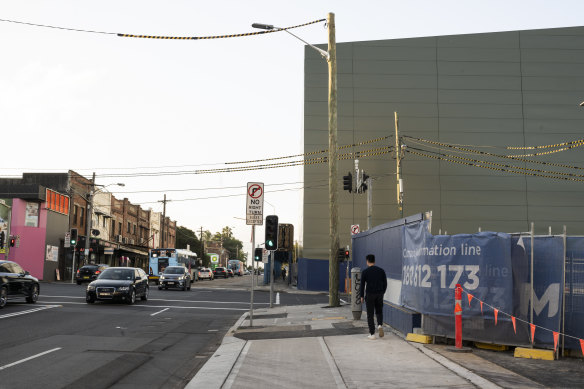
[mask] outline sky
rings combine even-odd
[[[2,137],[0,177],[21,176],[23,172],[65,172],[70,169],[90,177],[95,171],[97,184],[125,183],[125,187],[108,186],[117,198],[127,197],[132,203],[161,212],[163,195],[167,194],[167,215],[189,229],[216,232],[229,225],[250,253],[251,227],[245,224],[246,183],[253,182],[265,183],[264,215],[277,214],[281,223],[294,223],[297,240],[301,233],[303,167],[295,167],[228,173],[192,174],[197,170],[231,167],[225,163],[299,154],[303,153],[304,44],[284,32],[237,38],[206,40],[150,40],[118,37],[114,34],[79,32],[0,21],[0,129]],[[581,1],[366,1],[325,0],[267,1],[104,0],[97,2],[74,0],[0,0],[0,19],[110,33],[180,36],[206,36],[255,32],[250,24],[257,22],[286,27],[325,18],[329,12],[335,13],[337,42],[358,41],[576,26],[581,25],[584,5]],[[323,22],[292,31],[311,44],[326,43],[327,33]],[[256,242],[263,242],[263,227],[256,228]]]

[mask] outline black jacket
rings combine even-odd
[[[365,297],[364,290],[368,296],[368,294],[384,294],[387,288],[387,279],[385,271],[381,268],[374,265],[369,267],[368,267],[363,271],[361,276],[360,295],[361,297]]]

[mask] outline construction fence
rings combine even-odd
[[[584,237],[553,235],[540,236],[529,233],[480,232],[475,234],[431,235],[428,221],[420,214],[381,225],[353,236],[353,266],[364,268],[366,254],[375,254],[376,264],[385,270],[388,278],[388,288],[385,298],[384,318],[388,323],[404,332],[411,331],[413,326],[419,326],[425,334],[454,338],[454,289],[457,283],[463,287],[463,339],[482,342],[520,346],[579,350],[584,340]]]

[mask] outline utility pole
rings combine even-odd
[[[329,306],[334,307],[339,306],[340,303],[338,289],[339,282],[338,251],[339,247],[338,218],[338,208],[337,197],[338,193],[337,182],[337,72],[336,49],[335,24],[334,13],[329,13],[327,17],[328,43],[328,66],[329,86],[328,93],[329,151],[328,159],[329,171],[329,202],[330,224],[329,270]]]
[[[89,192],[88,199],[86,199],[88,205],[86,215],[86,230],[85,251],[85,263],[89,263],[89,254],[91,234],[92,225],[93,207],[95,188],[95,172],[93,172],[91,183],[91,188]]]
[[[396,185],[397,201],[399,213],[401,218],[403,218],[403,200],[402,181],[400,177],[401,169],[401,143],[399,137],[399,130],[398,113],[394,111],[395,129],[395,144],[396,166]]]
[[[162,229],[161,238],[161,248],[166,248],[165,244],[166,220],[166,202],[167,204],[166,194],[164,194],[164,198],[161,202],[163,203],[163,213],[161,231]]]

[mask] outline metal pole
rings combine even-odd
[[[534,303],[534,222],[531,222],[531,254],[530,277],[531,290],[530,303],[530,324],[533,324],[533,315],[534,309],[533,305]],[[533,348],[534,344],[534,339],[532,339],[531,347]]]
[[[372,181],[371,177],[369,177],[366,184],[368,189],[367,198],[367,228],[368,230],[372,228]]]
[[[251,293],[250,314],[250,327],[254,326],[253,325],[253,314],[254,294],[254,287],[253,278],[254,280],[253,273],[253,264],[255,261],[255,257],[252,261],[252,268],[251,285]],[[252,225],[252,247],[254,251],[255,249],[255,225]]]
[[[399,124],[398,113],[394,111],[395,135],[395,145],[396,167],[396,195],[399,213],[401,218],[403,218],[403,211],[401,191],[400,184],[400,164],[401,166],[400,159],[401,155],[400,154],[401,150],[399,136]]]
[[[329,90],[328,100],[329,144],[328,167],[329,165],[329,190],[330,236],[329,259],[329,306],[334,307],[339,306],[340,302],[338,290],[339,278],[339,271],[337,257],[339,246],[338,219],[338,208],[337,197],[338,193],[337,178],[337,71],[336,48],[335,25],[334,13],[329,13],[327,17],[328,43],[328,51],[329,55],[328,62]]]
[[[166,224],[166,205],[167,201],[166,198],[166,194],[164,194],[163,207],[163,213],[162,226],[161,231],[162,229],[161,240],[161,248],[166,248],[165,244],[166,244],[165,238]]]
[[[563,227],[563,235],[564,253],[563,270],[562,303],[562,316],[561,321],[562,343],[562,357],[566,356],[565,355],[565,325],[566,293],[566,264],[567,260],[566,256],[567,244],[567,229],[565,224]]]
[[[88,203],[88,207],[86,217],[86,234],[85,249],[86,263],[91,262],[88,260],[89,254],[90,244],[92,224],[93,209],[93,205],[95,188],[95,171],[92,176],[92,186],[88,197],[90,198],[86,200]]]
[[[274,271],[274,251],[270,251],[270,268],[269,272],[270,282],[270,308],[273,308],[273,291]]]
[[[72,283],[74,283],[75,267],[75,246],[73,246],[73,250],[72,265],[72,278],[71,276]]]

